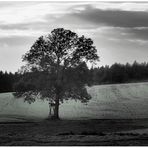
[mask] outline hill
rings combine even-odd
[[[60,105],[60,117],[63,119],[132,119],[147,118],[148,116],[148,83],[131,83],[129,84],[124,84],[102,85],[98,85],[90,87],[87,88],[89,93],[91,94],[92,98],[88,104],[86,105],[79,102],[72,101],[68,101]],[[38,100],[34,103],[31,104],[31,105],[26,102],[23,101],[23,99],[17,99],[13,97],[12,93],[1,93],[0,96],[0,120],[1,122],[6,121],[28,121],[47,118],[48,114],[48,103],[45,101]]]

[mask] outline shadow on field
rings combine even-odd
[[[148,135],[147,133],[142,133],[142,134],[134,132],[129,131],[140,129],[144,130],[148,128],[148,119],[137,119],[127,120],[123,119],[117,120],[103,119],[105,120],[61,120],[57,121],[51,120],[43,120],[39,122],[19,122],[0,123],[0,145],[5,146],[18,145],[23,146],[27,146],[58,145],[64,146],[69,145],[93,145],[91,146],[98,145],[147,145]]]

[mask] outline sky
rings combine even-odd
[[[60,27],[71,30],[81,35],[92,38],[97,49],[98,53],[100,57],[100,61],[98,66],[107,65],[111,65],[116,62],[124,64],[127,62],[132,63],[136,60],[138,62],[148,62],[148,2],[133,2],[124,1],[115,2],[100,1],[102,2],[88,1],[63,2],[61,1],[57,2],[41,1],[0,1],[0,70],[11,72],[16,72],[21,66],[26,64],[22,62],[22,57],[30,48],[36,40],[42,35],[46,35],[50,33],[53,29]]]

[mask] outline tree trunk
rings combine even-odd
[[[59,97],[57,95],[55,102],[54,114],[53,118],[57,120],[59,119]]]
[[[51,118],[52,113],[51,102],[49,102],[49,113],[48,117]]]
[[[59,118],[59,102],[60,98],[61,86],[61,77],[62,73],[60,73],[60,60],[58,56],[57,65],[57,78],[55,83],[56,83],[55,87],[56,85],[55,89],[56,87],[56,94],[55,103],[54,114],[53,119],[54,119],[58,120]]]

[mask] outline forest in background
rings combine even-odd
[[[95,68],[88,69],[87,65],[84,62],[77,71],[78,72],[80,77],[84,80],[85,84],[89,86],[93,85],[108,84],[126,83],[135,82],[141,82],[148,81],[148,63],[144,62],[145,63],[139,63],[135,61],[133,64],[128,64],[130,63],[124,64],[116,63],[111,66],[108,66],[108,65]],[[10,73],[6,72],[0,71],[0,93],[7,92],[12,92],[14,91],[13,87],[18,81],[18,80],[26,75],[26,73],[22,74],[21,74],[17,72],[13,73],[9,72]]]

